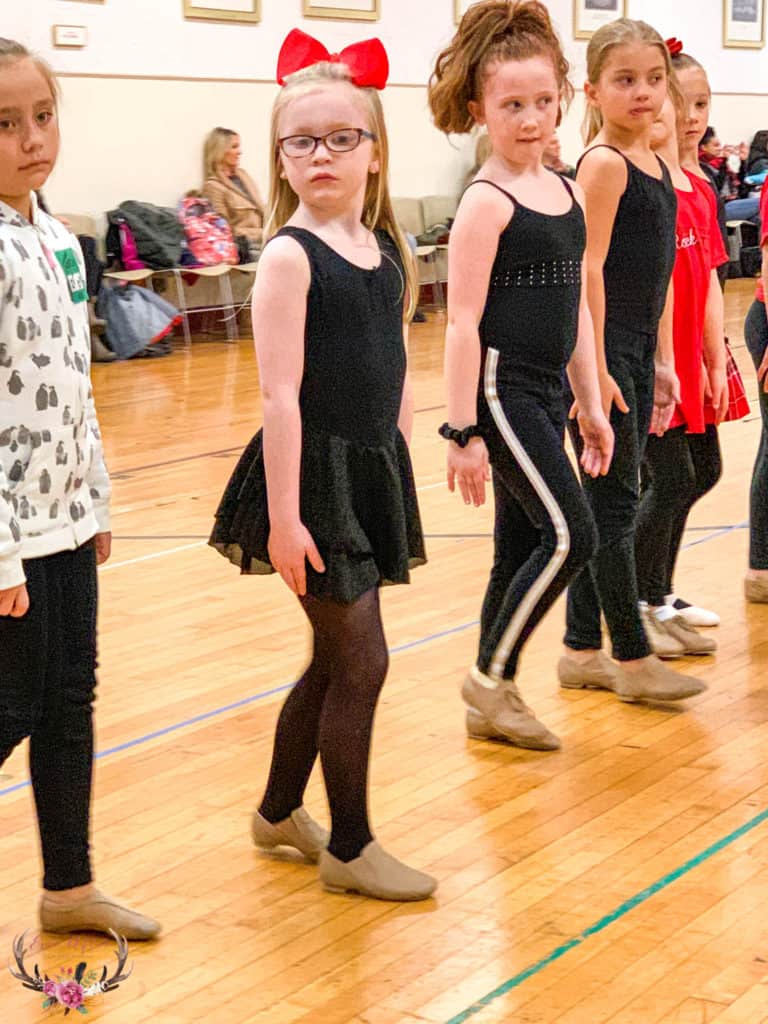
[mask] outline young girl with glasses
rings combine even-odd
[[[591,321],[582,291],[585,226],[582,189],[542,165],[559,120],[562,103],[572,96],[566,60],[543,3],[490,0],[470,7],[449,47],[439,56],[429,91],[435,125],[447,133],[466,133],[477,125],[486,125],[492,151],[461,200],[450,238],[448,327],[446,345],[448,421],[440,431],[448,441],[448,485],[452,491],[457,483],[466,504],[482,505],[490,461],[495,500],[494,562],[483,605],[478,658],[462,685],[469,736],[501,740],[529,749],[554,750],[561,744],[523,701],[515,682],[520,650],[548,609],[592,554],[595,541],[593,520],[579,482],[564,449],[565,411],[562,386],[566,369],[580,404],[579,426],[584,442],[581,465],[589,476],[607,472],[614,438],[600,402]]]
[[[373,838],[367,813],[367,781],[373,719],[389,661],[379,605],[379,587],[385,583],[407,583],[410,569],[426,560],[407,441],[411,433],[412,405],[406,374],[403,315],[411,312],[418,288],[409,247],[395,221],[388,189],[388,144],[379,92],[386,82],[387,57],[377,39],[349,47],[334,62],[320,44],[295,29],[284,43],[277,69],[282,87],[272,113],[270,215],[252,303],[254,334],[264,402],[264,424],[244,453],[222,498],[211,543],[246,573],[278,572],[299,601],[312,627],[313,658],[281,709],[267,789],[252,824],[253,841],[261,848],[291,846],[319,864],[324,888],[391,900],[421,900],[432,894],[436,881],[389,856]],[[305,788],[319,753],[333,825],[330,838],[302,807]]]

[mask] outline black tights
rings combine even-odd
[[[665,596],[673,593],[673,576],[689,513],[696,502],[713,488],[721,476],[722,466],[717,427],[708,424],[703,434],[688,434],[684,425],[666,431],[662,437],[649,436],[641,472],[642,493],[635,535],[636,566],[639,598],[654,606],[663,605]]]
[[[299,599],[313,629],[313,654],[310,664],[285,701],[277,724],[270,776],[259,812],[274,825],[302,805],[304,792],[315,761],[319,752],[330,807],[332,828],[329,852],[344,862],[355,859],[372,839],[367,808],[367,778],[374,713],[388,667],[388,653],[381,619],[378,588],[373,588],[349,605],[307,596]]]

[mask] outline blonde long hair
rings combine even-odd
[[[379,166],[378,172],[369,174],[364,199],[362,222],[369,230],[384,230],[393,238],[405,269],[404,287],[408,298],[406,315],[409,320],[416,309],[419,287],[415,260],[404,234],[395,217],[389,190],[389,146],[382,104],[378,91],[372,88],[354,86],[350,79],[349,69],[341,63],[321,62],[290,75],[274,102],[271,121],[269,210],[264,231],[265,242],[287,223],[298,207],[298,197],[281,173],[282,167],[278,139],[278,124],[281,113],[292,100],[316,89],[318,85],[341,82],[354,87],[366,106],[369,118],[369,127],[376,139],[375,147]]]
[[[618,46],[639,43],[658,47],[663,55],[668,86],[673,79],[673,69],[669,51],[664,39],[651,25],[643,21],[626,18],[621,18],[599,28],[591,38],[587,50],[587,79],[591,85],[597,85],[612,51]],[[604,122],[601,111],[591,103],[588,103],[582,128],[585,145],[589,145],[601,130]],[[673,85],[671,91],[672,99],[677,103]]]
[[[53,70],[47,62],[22,44],[14,40],[0,37],[0,67],[25,59],[29,59],[33,61],[45,79],[50,89],[55,106],[58,106],[60,95],[59,85]]]
[[[216,127],[209,132],[204,142],[203,153],[203,183],[214,177],[218,176],[220,166],[224,156],[231,146],[233,139],[239,134],[231,129]]]

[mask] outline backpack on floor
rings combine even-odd
[[[109,346],[119,359],[130,359],[142,354],[164,354],[170,351],[170,345],[161,345],[155,352],[149,353],[150,349],[165,341],[172,330],[183,319],[176,308],[149,289],[130,284],[110,287],[102,286],[95,312],[106,321],[105,334]]]
[[[202,197],[187,197],[181,200],[178,210],[179,221],[183,227],[189,249],[199,265],[238,264],[238,251],[228,222],[216,212],[210,202]]]

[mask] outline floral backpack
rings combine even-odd
[[[238,251],[228,222],[214,210],[210,202],[203,197],[191,196],[181,200],[178,210],[179,220],[184,230],[188,247],[198,265],[210,266],[225,263],[234,265],[238,263]]]

